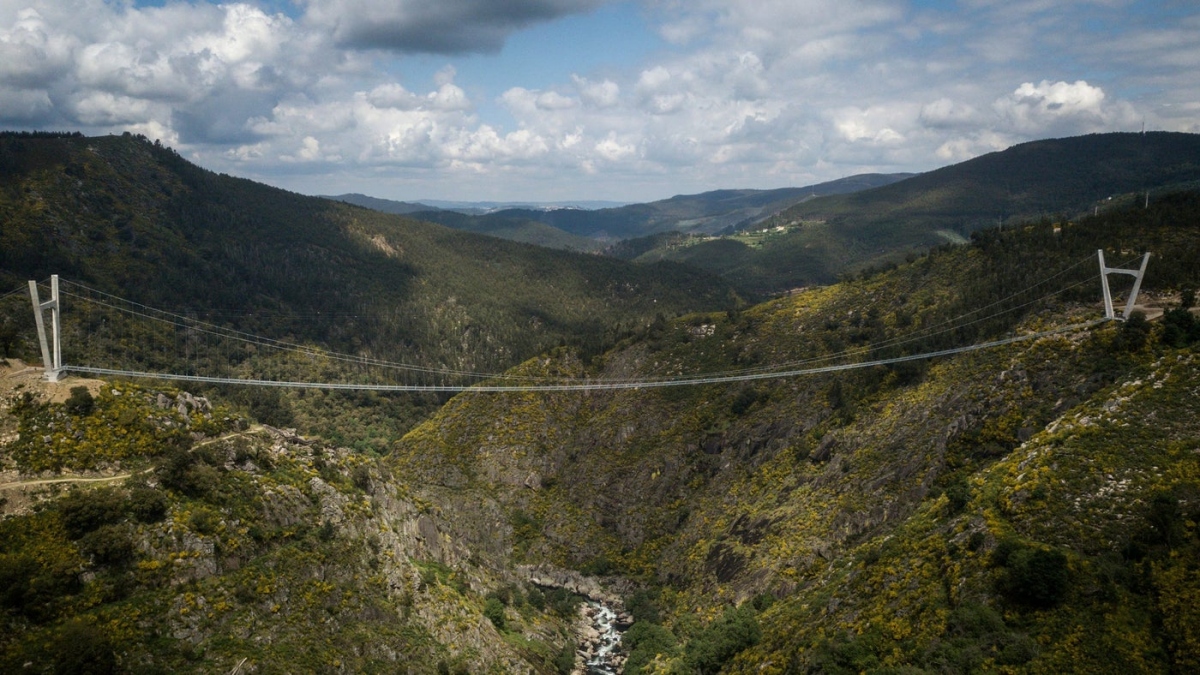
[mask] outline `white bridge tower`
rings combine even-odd
[[[43,361],[44,377],[47,381],[54,382],[59,381],[62,369],[60,303],[59,286],[59,275],[51,275],[51,298],[45,302],[40,301],[36,281],[30,280],[29,285],[30,296],[33,306]],[[44,312],[48,309],[51,313],[52,343],[47,340]]]
[[[1147,251],[1144,255],[1139,269],[1135,270],[1112,268],[1106,267],[1104,253],[1101,248],[1098,253],[1104,299],[1105,311],[1106,318],[1110,320],[1116,319],[1114,312],[1113,302],[1108,279],[1108,274],[1127,274],[1135,277],[1135,281],[1122,314],[1121,320],[1128,319],[1134,307],[1151,254]]]

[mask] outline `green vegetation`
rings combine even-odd
[[[829,282],[872,265],[896,264],[910,254],[943,244],[961,242],[974,232],[1002,225],[1007,228],[1041,218],[1074,219],[1083,214],[1141,204],[1146,190],[1152,191],[1151,203],[1164,194],[1196,186],[1200,178],[1200,135],[1159,132],[1143,134],[1119,133],[1030,142],[878,188],[804,201],[753,227],[787,227],[789,232],[762,242],[760,247],[735,247],[733,239],[722,239],[647,256],[651,259],[681,260],[716,272],[750,295],[774,294],[796,287]]]
[[[458,397],[395,446],[392,469],[430,501],[499,502],[511,517],[510,541],[521,560],[631,576],[659,592],[628,598],[637,620],[626,636],[633,672],[997,672],[1116,668],[1126,672],[1163,671],[1194,658],[1195,617],[1184,601],[1198,586],[1190,552],[1196,538],[1190,495],[1200,494],[1194,422],[1200,363],[1192,357],[1191,314],[1178,309],[1200,283],[1200,194],[1160,195],[1149,207],[1116,209],[1070,222],[1043,220],[972,234],[970,246],[938,246],[929,255],[864,271],[836,286],[810,290],[741,311],[697,314],[656,322],[588,362],[566,349],[522,365],[514,374],[570,373],[625,378],[736,370],[780,363],[826,363],[820,358],[851,349],[862,360],[937,350],[1091,320],[1100,315],[1095,249],[1122,263],[1149,249],[1155,256],[1142,292],[1166,299],[1171,319],[1108,324],[1066,335],[930,361],[741,385],[595,393]],[[538,488],[522,482],[536,472]]]
[[[398,317],[373,333],[300,318],[315,291],[332,291],[314,306],[349,316],[373,291],[437,325],[405,334],[404,350],[427,344],[443,363],[475,367],[520,362],[509,374],[626,380],[905,356],[1090,322],[1100,315],[1095,249],[1117,266],[1154,252],[1143,292],[1166,312],[935,359],[808,376],[681,388],[456,396],[399,439],[406,422],[438,403],[364,395],[213,393],[215,405],[175,389],[104,383],[49,402],[30,384],[2,401],[3,462],[25,474],[90,470],[129,476],[100,488],[21,487],[15,515],[0,521],[0,670],[80,668],[61,647],[70,642],[101,669],[228,673],[243,657],[256,670],[391,672],[402,663],[424,672],[563,672],[570,667],[579,598],[567,590],[529,587],[530,564],[621,576],[635,622],[626,635],[630,673],[1192,672],[1200,668],[1200,364],[1195,289],[1200,288],[1200,193],[1156,194],[1149,207],[1119,203],[1086,218],[1041,218],[968,233],[969,245],[944,244],[843,275],[842,282],[743,308],[727,303],[727,288],[690,307],[675,277],[645,282],[678,300],[660,315],[614,262],[592,263],[294,198],[188,168],[166,151],[134,139],[12,138],[4,142],[50,141],[53,151],[7,151],[0,166],[35,191],[3,193],[23,226],[3,231],[6,245],[34,235],[43,210],[74,224],[47,196],[102,175],[118,157],[158,178],[107,193],[123,203],[195,204],[205,185],[260,196],[300,223],[292,241],[255,205],[242,215],[212,203],[202,209],[248,229],[247,244],[186,214],[177,221],[199,230],[113,225],[112,261],[84,247],[48,248],[116,289],[125,267],[142,273],[174,246],[137,246],[167,234],[212,257],[214,274],[238,277],[236,261],[263,260],[282,268],[245,272],[266,290],[237,300],[255,311],[244,326],[286,327],[297,340],[384,355],[378,336],[401,337]],[[460,254],[485,241],[516,285],[423,272],[424,258],[447,236]],[[520,341],[505,333],[533,315],[485,299],[488,285],[546,309],[536,317],[550,327]],[[281,424],[325,429],[324,441],[251,425],[237,408]],[[1102,187],[1145,173],[1134,164],[1099,171]],[[304,273],[266,249],[277,238],[299,256]],[[440,344],[470,327],[492,342]],[[256,356],[274,373],[301,373],[298,366]],[[599,309],[628,291],[632,312]],[[1182,180],[1181,163],[1164,162],[1163,182]],[[201,286],[181,279],[171,292],[192,299]],[[162,203],[146,196],[144,185],[170,188]],[[1089,147],[1126,144],[1131,138],[1105,135]],[[22,354],[31,344],[16,337],[5,348]],[[1152,149],[1175,135],[1136,140]],[[1068,196],[1095,188],[1082,177]],[[196,305],[216,318],[216,298]],[[1041,174],[1013,173],[1013,187]],[[375,278],[408,284],[400,294]]]
[[[572,254],[480,236],[318,198],[310,198],[197,168],[169,149],[136,136],[82,137],[7,133],[0,142],[0,294],[54,274],[121,297],[231,329],[377,359],[472,372],[499,372],[562,343],[597,353],[660,314],[730,308],[740,302],[728,285],[705,273],[673,263],[643,267],[593,255]],[[445,400],[434,396],[337,393],[291,393],[208,390],[240,404],[264,422],[316,432],[337,444],[379,451]],[[82,303],[67,300],[64,329],[67,361],[74,364],[102,354],[107,362],[135,350],[145,336],[85,314]],[[306,379],[323,374],[263,352],[240,364],[223,353],[190,354],[194,370]],[[40,362],[27,299],[17,294],[0,303],[0,345],[5,355]],[[175,366],[178,353],[140,355],[137,370]]]
[[[387,481],[376,462],[349,451],[249,428],[237,417],[222,417],[220,405],[184,420],[173,405],[191,399],[182,392],[113,384],[90,399],[77,387],[64,403],[46,403],[27,392],[0,414],[17,416],[22,438],[0,448],[26,471],[41,470],[40,455],[24,451],[27,431],[42,445],[42,430],[64,433],[50,444],[63,469],[102,467],[134,476],[103,487],[75,487],[56,496],[56,487],[32,508],[0,520],[0,671],[17,672],[32,666],[36,672],[225,672],[241,662],[258,670],[392,672],[402,663],[421,673],[433,673],[440,662],[453,672],[510,672],[521,663],[553,673],[564,645],[562,615],[573,614],[574,599],[554,594],[546,612],[527,603],[519,586],[502,586],[485,596],[475,589],[482,571],[469,561],[437,562],[424,549],[396,535],[396,524],[421,517],[418,506],[404,498],[404,487]],[[489,620],[502,633],[465,638],[467,629]],[[79,424],[87,400],[93,403],[89,425]],[[534,630],[545,639],[519,637]]]
[[[236,428],[245,423],[227,409],[196,411],[186,416],[173,407],[158,407],[157,401],[158,392],[148,393],[131,386],[118,384],[107,387],[95,398],[83,387],[73,388],[69,399],[59,406],[46,403],[29,392],[19,393],[12,407],[12,414],[17,418],[19,438],[8,446],[8,452],[19,470],[30,473],[69,470],[92,470],[120,463],[138,466],[137,461],[175,452],[186,453],[191,443],[190,433],[216,434]]]

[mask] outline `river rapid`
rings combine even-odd
[[[589,599],[579,607],[583,623],[581,627],[578,653],[584,664],[584,668],[581,672],[587,675],[622,675],[626,656],[621,647],[621,632],[630,625],[632,619],[627,613],[618,611],[604,603]]]

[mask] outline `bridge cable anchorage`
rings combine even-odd
[[[340,353],[273,339],[156,309],[69,281],[62,283],[78,291],[61,293],[79,300],[71,305],[83,312],[105,309],[134,320],[132,327],[125,327],[105,316],[85,316],[73,322],[95,336],[75,350],[91,354],[78,363],[62,364],[61,343],[56,340],[57,359],[47,358],[55,375],[67,371],[84,374],[204,383],[303,389],[425,393],[595,391],[690,386],[755,381],[844,371],[921,360],[1001,346],[1084,329],[1111,320],[1111,316],[1084,323],[965,346],[851,363],[827,364],[833,360],[866,355],[886,347],[898,347],[959,330],[1045,301],[1096,279],[1094,275],[1037,298],[976,318],[972,316],[994,309],[1068,273],[1086,262],[1085,258],[1018,292],[949,320],[867,346],[818,357],[727,371],[625,378],[596,379],[561,376],[530,376],[438,368]],[[1101,267],[1101,280],[1111,271],[1138,276],[1129,304],[1131,308],[1149,257],[1147,253],[1138,272]],[[312,373],[314,368],[327,372],[320,382],[288,377],[289,372]],[[400,372],[421,377],[422,383],[385,383]],[[349,371],[376,381],[365,384],[347,381]],[[58,306],[36,302],[36,284],[30,291],[36,307],[53,308],[58,319]],[[117,345],[119,356],[97,354],[98,350]],[[174,367],[183,357],[188,365],[183,373],[173,373]],[[52,303],[59,299],[56,277],[52,277]],[[241,344],[244,352],[231,355],[230,346]],[[259,373],[270,371],[277,377],[257,377],[250,367]],[[1106,306],[1111,312],[1111,299],[1105,282]],[[476,382],[447,382],[446,378],[462,378]],[[133,355],[131,345],[145,351]],[[114,364],[129,359],[129,367]],[[43,337],[44,357],[49,350]]]

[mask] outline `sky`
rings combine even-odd
[[[859,173],[926,171],[1031,140],[1112,131],[1165,130],[1200,133],[1200,3],[1190,0],[256,0],[229,2],[154,0],[0,0],[0,129],[79,130],[90,136],[128,131],[160,140],[203,167],[308,194],[361,193],[398,200],[646,201],[716,189],[803,186]]]

